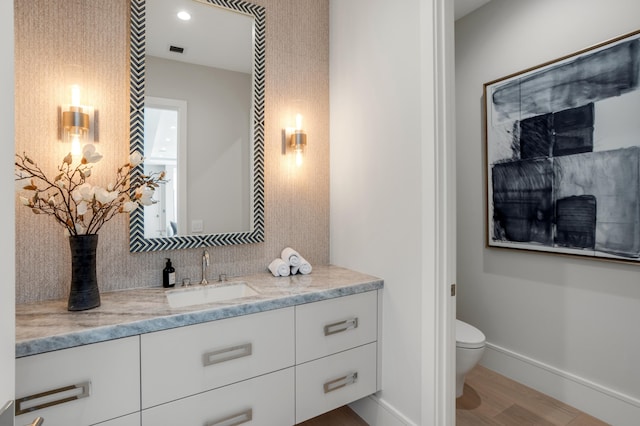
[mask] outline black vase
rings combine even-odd
[[[79,311],[92,309],[100,306],[100,297],[97,280],[96,269],[96,255],[98,240],[98,234],[92,234],[88,235],[69,236],[72,264],[72,271],[71,284],[68,302],[68,311]]]

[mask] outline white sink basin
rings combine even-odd
[[[218,302],[222,302],[235,299],[240,299],[257,295],[258,293],[245,282],[233,282],[231,283],[226,283],[202,285],[194,285],[190,287],[171,290],[165,292],[170,307],[177,308],[202,304]]]

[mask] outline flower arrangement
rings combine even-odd
[[[144,161],[142,155],[136,152],[131,155],[128,162],[118,169],[115,180],[106,187],[94,186],[87,182],[92,173],[93,165],[104,157],[98,152],[93,144],[86,144],[83,149],[82,157],[78,165],[74,166],[71,152],[64,157],[55,177],[51,178],[26,154],[16,154],[15,169],[16,181],[28,181],[22,187],[30,196],[20,195],[21,203],[34,213],[50,215],[64,228],[67,235],[85,235],[96,234],[103,225],[118,214],[131,212],[140,205],[150,205],[156,202],[153,198],[155,190],[164,180],[165,172],[149,175],[141,175],[137,182],[130,183],[130,171]]]

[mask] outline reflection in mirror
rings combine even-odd
[[[144,151],[145,170],[136,169],[132,178],[154,171],[164,170],[171,181],[156,193],[157,204],[133,212],[130,222],[130,251],[145,251],[260,242],[264,240],[263,159],[264,31],[264,8],[238,0],[131,0],[131,151]],[[176,19],[177,11],[188,10],[193,18],[188,23]],[[245,46],[241,49],[232,40]]]
[[[155,173],[165,172],[167,184],[157,188],[153,198],[158,202],[150,206],[145,206],[144,225],[144,238],[154,238],[178,235],[178,229],[185,229],[187,197],[185,172],[187,171],[186,158],[186,131],[187,103],[183,101],[146,96],[144,115],[144,150],[145,154],[144,173],[148,175]]]

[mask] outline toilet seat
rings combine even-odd
[[[474,349],[483,348],[485,345],[485,336],[480,330],[460,320],[456,320],[456,348]]]

